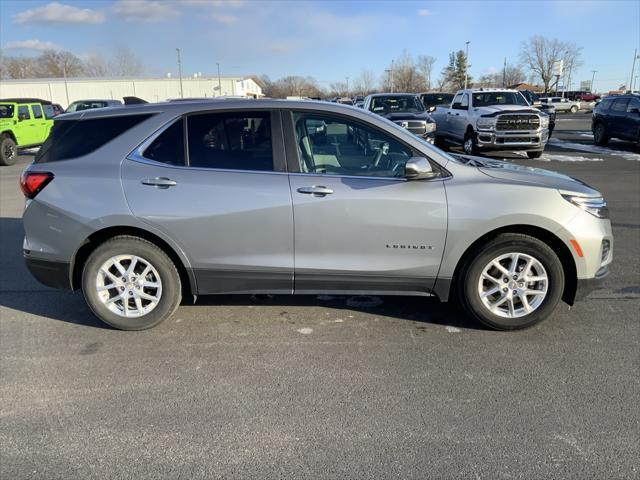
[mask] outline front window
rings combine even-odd
[[[524,97],[518,92],[478,92],[473,94],[473,107],[481,107],[499,105],[515,105],[528,106],[528,104]]]
[[[297,113],[294,118],[296,135],[298,146],[300,171],[304,173],[357,176],[403,177],[405,164],[412,156],[411,150],[389,135],[367,126],[341,118],[322,115]]]
[[[31,118],[28,106],[24,105],[22,105],[18,107],[18,116],[19,120],[27,120]]]
[[[391,95],[387,96],[372,97],[370,111],[380,114],[399,113],[416,113],[424,111],[424,107],[417,96],[396,96]]]
[[[0,104],[0,118],[12,118],[14,114],[14,105],[10,104]]]

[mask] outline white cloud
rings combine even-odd
[[[85,24],[91,24],[100,23],[105,20],[105,16],[103,12],[98,11],[87,8],[81,8],[56,2],[52,2],[43,6],[23,11],[13,16],[14,23],[21,24],[72,24],[76,23]]]
[[[237,21],[237,17],[233,15],[227,14],[214,14],[210,17],[216,22],[229,25],[234,23]]]
[[[11,41],[6,43],[4,48],[8,50],[17,49],[21,49],[41,51],[53,49],[54,50],[58,50],[60,47],[52,42],[48,41],[42,41],[35,39],[29,39],[31,40],[15,41]]]
[[[202,6],[225,7],[240,7],[245,4],[245,0],[181,0],[180,4],[190,6]]]
[[[158,22],[173,18],[180,15],[180,12],[175,8],[175,4],[166,2],[151,0],[119,0],[114,7],[115,13],[127,21]]]
[[[426,9],[419,9],[417,12],[418,16],[424,17],[432,15],[432,13],[430,10]]]

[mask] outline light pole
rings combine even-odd
[[[633,85],[632,85],[634,78],[635,65],[636,59],[640,58],[640,57],[637,53],[637,47],[634,51],[634,56],[632,66],[631,74],[629,83],[629,87],[632,92],[633,90]]]
[[[468,52],[470,41],[466,41],[468,42],[465,42],[466,47],[465,54],[465,79],[464,88],[467,89],[468,87],[468,73],[469,61]]]
[[[219,62],[216,62],[217,67],[218,81],[218,87],[220,97],[222,95],[221,84],[220,66]]]
[[[597,72],[597,70],[592,70],[593,75],[592,76],[592,81],[590,85],[590,93],[593,93],[594,89],[594,81],[595,75]]]
[[[183,98],[183,85],[182,80],[181,59],[181,53],[179,48],[176,48],[177,58],[178,71],[179,75],[180,93],[180,97]]]

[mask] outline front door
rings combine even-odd
[[[18,146],[27,146],[39,143],[38,142],[37,128],[36,125],[35,120],[32,116],[28,105],[18,105],[18,123],[15,130]]]
[[[267,111],[237,112],[193,114],[178,120],[155,139],[123,163],[122,178],[128,204],[135,215],[174,241],[188,258],[195,274],[198,294],[227,293],[270,292],[292,293],[293,288],[293,225],[291,200],[282,144],[273,139],[282,139],[278,116]],[[186,126],[188,130],[186,149],[183,134]]]
[[[414,155],[412,149],[385,132],[340,116],[308,113],[294,113],[287,133],[296,140],[298,155],[289,165],[294,214],[295,260],[295,293],[308,293],[318,291],[407,292],[426,293],[431,289],[438,272],[445,242],[447,212],[443,181],[406,181],[403,176],[405,163]]]

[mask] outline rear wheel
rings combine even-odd
[[[119,236],[107,241],[95,249],[88,258],[82,273],[82,289],[86,301],[93,312],[99,319],[116,328],[124,330],[141,330],[150,328],[160,323],[172,314],[180,303],[181,295],[180,277],[171,259],[157,246],[141,238],[128,236]]]
[[[606,145],[609,139],[606,133],[606,129],[602,123],[598,123],[594,129],[594,141],[595,145],[602,146]]]
[[[535,159],[540,158],[543,152],[544,151],[529,151],[527,152],[526,152],[529,159]]]
[[[579,109],[578,108],[578,107],[574,105],[574,106],[571,107],[570,110],[571,113],[577,113]]]
[[[8,135],[4,134],[0,136],[0,165],[4,166],[8,166],[12,165],[16,162],[17,156],[17,145],[15,141]]]
[[[499,330],[513,330],[527,328],[540,322],[551,314],[561,297],[564,287],[564,273],[560,260],[551,248],[536,238],[521,234],[502,234],[481,247],[461,270],[458,281],[458,290],[461,302],[467,311],[480,322]]]

